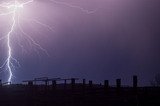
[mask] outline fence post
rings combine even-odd
[[[28,85],[31,86],[33,86],[33,81],[28,81]]]
[[[71,86],[73,90],[75,87],[75,78],[71,78]]]
[[[117,91],[118,95],[120,93],[121,85],[121,79],[116,79],[116,83]]]
[[[137,86],[138,80],[136,75],[134,75],[133,78],[133,88],[134,92],[137,92]]]
[[[93,87],[93,83],[90,79],[89,81],[89,87],[92,88]]]
[[[109,87],[109,82],[110,81],[106,80],[105,79],[104,84],[105,89]]]
[[[137,82],[138,84],[137,76],[133,76],[133,87],[136,88],[137,88]]]
[[[85,89],[86,85],[86,79],[83,79],[83,89]]]
[[[104,88],[105,92],[107,92],[109,87],[109,82],[110,81],[106,80],[104,82]]]
[[[118,89],[119,88],[121,87],[121,79],[116,79],[116,83]]]
[[[56,84],[57,86],[56,80],[52,80],[52,89],[56,89]]]
[[[2,85],[2,80],[0,78],[0,88]]]

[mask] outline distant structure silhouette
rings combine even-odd
[[[136,75],[132,76],[133,83],[132,87],[127,86],[123,86],[123,85],[120,78],[116,80],[115,86],[113,86],[109,85],[109,80],[104,80],[104,84],[94,84],[92,80],[89,80],[87,84],[86,79],[82,79],[82,82],[76,81],[81,79],[77,78],[51,78],[45,77],[35,78],[32,80],[27,80],[23,81],[23,84],[12,84],[8,85],[8,83],[2,83],[1,79],[0,81],[0,106],[76,106],[109,106],[159,106],[160,104],[160,88],[158,87],[138,87],[138,79]]]

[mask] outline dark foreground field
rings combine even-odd
[[[113,87],[107,87],[107,88],[102,85],[96,85],[88,86],[90,85],[83,86],[83,84],[77,84],[73,86],[69,84],[66,85],[62,84],[57,84],[57,85],[53,87],[52,85],[44,86],[46,85],[31,85],[33,86],[27,85],[13,85],[1,86],[0,91],[0,106],[160,106],[160,88],[156,87],[145,87],[133,89],[132,87],[119,87],[121,88]]]

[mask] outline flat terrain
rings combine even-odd
[[[18,85],[13,85],[1,86],[0,91],[0,106],[160,106],[160,88],[156,87],[143,87],[135,89],[131,87],[122,87],[118,89],[115,87],[104,88],[104,86],[100,85],[93,85],[92,87],[88,85],[84,86],[81,84],[77,84],[73,87],[70,86],[70,84],[65,85],[63,84],[58,84],[55,88],[51,85],[46,86],[44,85],[32,85],[32,86],[17,84]]]

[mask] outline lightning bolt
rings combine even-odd
[[[20,2],[17,0],[12,0],[8,2],[4,2],[0,4],[0,8],[6,9],[8,11],[6,12],[0,11],[0,16],[11,16],[11,22],[10,29],[6,35],[0,38],[0,41],[6,39],[7,39],[7,54],[8,52],[7,58],[4,62],[0,67],[0,69],[6,68],[2,71],[8,71],[9,75],[8,79],[7,80],[8,84],[10,84],[12,80],[13,76],[13,70],[15,70],[15,66],[14,63],[16,63],[20,66],[19,62],[13,57],[12,48],[11,39],[11,35],[12,37],[15,30],[14,30],[17,25],[19,30],[22,33],[21,36],[24,35],[23,37],[25,37],[29,43],[31,47],[33,44],[35,48],[36,47],[35,51],[38,53],[37,49],[41,50],[42,51],[47,55],[49,56],[49,53],[39,44],[28,34],[25,32],[21,26],[20,22],[20,16],[18,12],[19,9],[21,9],[27,5],[34,2],[36,0],[29,0],[24,2],[24,0]],[[88,10],[83,8],[79,6],[74,5],[64,2],[56,0],[47,0],[49,1],[56,4],[68,6],[68,7],[78,9],[88,14],[94,13],[98,9],[92,10]],[[25,19],[24,16],[21,20],[25,20],[36,23],[37,24],[46,28],[50,31],[54,32],[54,28],[36,19]],[[23,47],[23,44],[22,46],[19,42],[20,47],[24,48]]]
[[[9,75],[8,82],[11,82],[11,79],[13,75],[12,72],[11,67],[12,61],[11,63],[12,55],[12,51],[10,41],[10,37],[12,32],[13,32],[15,24],[15,16],[16,12],[15,14],[17,8],[15,7],[14,9],[12,18],[13,22],[11,26],[11,29],[7,35],[7,39],[8,53],[7,64],[8,72],[9,70]],[[15,3],[16,3],[16,2],[15,1]]]
[[[18,62],[14,57],[13,59],[12,52],[11,43],[11,39],[10,39],[12,34],[14,30],[14,28],[16,24],[16,13],[18,8],[21,8],[25,5],[34,1],[32,0],[22,3],[20,3],[16,0],[13,1],[5,3],[2,3],[0,6],[1,8],[5,8],[9,10],[9,12],[4,13],[0,13],[0,16],[9,15],[13,15],[11,16],[12,18],[12,22],[11,27],[9,31],[6,36],[1,38],[0,40],[5,39],[3,38],[7,38],[7,42],[8,54],[6,61],[4,62],[0,68],[3,68],[5,65],[6,67],[5,71],[6,69],[9,73],[9,76],[7,82],[10,83],[12,79],[13,75],[12,71],[14,68],[14,63],[11,61],[14,61],[18,63]]]

